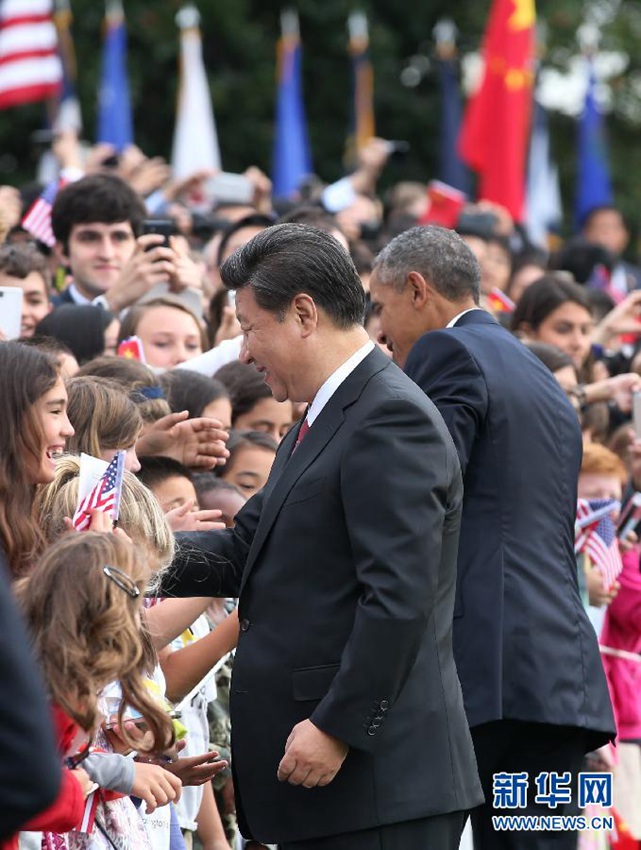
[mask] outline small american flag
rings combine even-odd
[[[91,522],[90,510],[98,510],[111,516],[115,523],[118,518],[124,469],[125,451],[119,451],[110,462],[107,468],[88,495],[80,501],[73,518],[73,524],[77,531],[86,530]]]
[[[49,247],[53,247],[56,241],[51,226],[51,214],[54,201],[59,190],[63,186],[63,181],[55,180],[48,184],[42,193],[33,203],[23,218],[21,223],[23,228],[36,238]]]
[[[615,527],[611,514],[621,507],[616,500],[591,500],[579,499],[577,506],[577,519],[578,533],[576,538],[575,547],[575,552],[583,552],[589,556],[593,564],[601,572],[605,591],[610,590],[622,569],[622,564]]]

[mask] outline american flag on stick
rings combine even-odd
[[[54,201],[60,188],[64,185],[64,181],[56,179],[47,185],[41,194],[32,204],[22,220],[22,227],[39,240],[49,247],[53,247],[56,241],[51,224],[51,214]]]
[[[612,513],[618,510],[621,505],[615,500],[593,500],[579,499],[577,506],[577,527],[578,531],[575,544],[575,552],[584,552],[590,559],[592,563],[601,572],[605,591],[610,590],[622,569],[622,564],[614,522],[612,518]]]
[[[124,469],[125,451],[119,451],[111,461],[104,472],[87,495],[80,500],[73,518],[74,528],[79,531],[85,530],[89,527],[91,520],[90,510],[98,510],[110,516],[114,522],[118,519]]]

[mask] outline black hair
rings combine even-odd
[[[105,347],[105,339],[104,334],[107,328],[115,319],[114,314],[102,308],[91,305],[62,304],[43,318],[36,327],[37,334],[56,338],[63,342],[72,352],[80,365],[104,353]]]
[[[552,312],[567,302],[573,302],[584,308],[591,316],[592,312],[585,289],[562,274],[551,272],[534,281],[524,292],[512,315],[511,324],[511,329],[518,332],[525,323],[535,331]]]
[[[130,222],[135,238],[141,234],[147,213],[144,203],[135,191],[123,180],[113,174],[96,173],[69,184],[59,191],[54,202],[51,217],[51,225],[56,240],[62,243],[66,253],[68,249],[68,241],[73,227],[78,224],[91,223],[109,223]]]
[[[225,254],[225,250],[232,236],[237,232],[245,228],[252,228],[259,227],[268,228],[274,224],[273,219],[268,216],[257,213],[244,216],[236,221],[229,224],[224,228],[223,234],[217,249],[217,265],[221,266]]]
[[[222,281],[228,289],[239,289],[250,286],[258,307],[273,313],[280,322],[296,294],[307,293],[338,329],[346,329],[361,324],[365,305],[364,290],[351,258],[337,240],[327,232],[307,225],[285,223],[273,226],[256,235],[243,247],[230,256],[222,265],[220,271]]]
[[[560,349],[553,345],[536,341],[524,341],[524,345],[553,373],[563,368],[570,366],[576,371],[576,366],[571,357]]]
[[[152,490],[157,485],[173,477],[183,477],[193,482],[191,470],[178,461],[172,458],[164,456],[143,456],[139,458],[140,465],[140,469],[136,474],[145,486]]]
[[[209,377],[188,369],[176,369],[165,372],[159,379],[173,413],[185,410],[189,411],[189,418],[197,418],[201,416],[205,407],[215,400],[222,398],[230,398],[229,391],[222,381]]]

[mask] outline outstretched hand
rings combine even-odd
[[[139,455],[161,455],[171,457],[192,469],[211,469],[217,465],[223,465],[230,456],[225,444],[229,436],[228,432],[223,430],[220,421],[205,417],[188,420],[188,411],[182,411],[164,417],[153,424],[145,434],[140,437],[136,444],[136,450]]]

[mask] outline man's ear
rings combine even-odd
[[[66,251],[63,243],[57,240],[53,249],[57,259],[62,266],[69,267],[69,258]]]
[[[292,300],[290,308],[301,327],[303,336],[308,336],[316,329],[319,320],[318,309],[312,297],[306,293],[298,293]]]
[[[422,309],[434,294],[434,290],[431,284],[418,272],[414,271],[409,271],[407,278],[407,285],[410,290],[413,305],[415,309]]]

